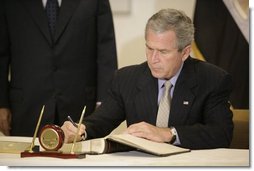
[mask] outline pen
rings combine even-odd
[[[70,116],[67,117],[68,119],[73,125],[74,126],[77,128],[78,126],[72,119]]]
[[[74,122],[70,116],[67,117],[67,118],[73,125],[74,126],[77,128],[78,128],[78,125]],[[85,140],[87,136],[86,131],[81,135],[82,140]]]

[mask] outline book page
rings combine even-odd
[[[0,153],[17,153],[17,154],[24,151],[29,149],[31,145],[32,141],[33,138],[31,137],[12,136],[11,136],[0,136]],[[36,137],[35,144],[35,145],[39,145],[39,142],[37,138]]]
[[[117,141],[121,143],[127,144],[140,150],[143,151],[158,155],[167,155],[185,152],[187,152],[191,150],[171,145],[172,144],[154,142],[146,139],[133,136],[129,134],[119,134],[117,135],[113,135],[108,138],[110,138]]]

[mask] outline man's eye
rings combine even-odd
[[[162,54],[167,54],[169,52],[164,50],[159,52]]]
[[[146,48],[149,50],[154,50],[152,48],[148,47]]]

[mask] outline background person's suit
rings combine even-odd
[[[95,106],[96,101],[101,101],[105,94],[114,72],[117,68],[117,63],[115,41],[112,16],[108,0],[62,0],[55,32],[53,39],[50,36],[46,13],[42,4],[42,0],[1,0],[0,7],[0,103],[0,107],[10,107],[12,114],[12,120],[11,131],[12,135],[33,135],[42,105],[46,105],[44,114],[41,125],[49,124],[54,122],[60,125],[66,120],[67,115],[72,116],[73,120],[78,121],[85,104],[87,107],[86,116],[93,111]],[[7,80],[9,63],[10,63],[11,80],[10,85]]]

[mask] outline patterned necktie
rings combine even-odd
[[[51,36],[53,36],[55,32],[57,17],[58,17],[58,13],[59,9],[58,0],[47,0],[46,8],[46,12],[47,14],[49,27],[51,34]]]
[[[161,98],[159,105],[158,113],[157,115],[156,126],[161,127],[168,127],[168,122],[170,110],[170,105],[171,101],[170,90],[172,86],[169,80],[164,83],[164,88],[165,86],[163,96]]]

